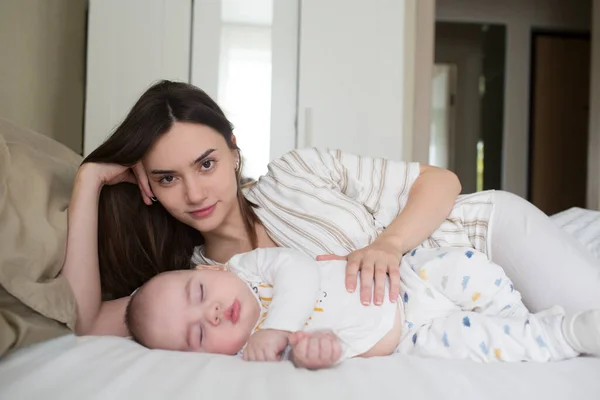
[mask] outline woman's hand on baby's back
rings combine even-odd
[[[242,355],[243,359],[247,361],[279,361],[281,358],[281,354],[285,349],[288,344],[290,332],[286,331],[271,329],[261,329],[250,336],[250,337]]]
[[[390,301],[396,301],[398,297],[400,288],[400,283],[399,268],[401,260],[401,256],[395,246],[381,238],[381,240],[376,240],[370,245],[351,253],[344,257],[333,255],[323,255],[317,257],[317,261],[336,260],[347,260],[346,271],[346,287],[349,292],[355,292],[358,280],[358,273],[360,270],[360,296],[362,304],[366,305],[370,305],[372,300],[377,305],[383,304],[385,293],[385,285],[389,275],[390,282],[389,297]],[[373,291],[373,281],[375,285],[375,289]]]

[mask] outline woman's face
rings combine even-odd
[[[227,225],[235,215],[239,215],[239,208],[237,200],[237,181],[235,169],[238,155],[237,151],[229,148],[223,136],[208,126],[190,123],[176,122],[168,132],[157,140],[142,160],[147,173],[153,193],[169,213],[179,220],[203,233],[207,233]]]

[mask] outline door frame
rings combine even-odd
[[[412,160],[427,163],[428,157],[429,136],[422,134],[424,127],[428,130],[431,112],[431,82],[426,80],[431,76],[433,65],[435,22],[435,0],[406,0],[406,59],[405,116],[404,155],[406,160]],[[600,0],[593,0],[592,10],[591,37],[592,54],[591,75],[591,89],[588,161],[588,179],[587,208],[591,209],[600,210],[600,29],[593,29],[600,26]],[[412,86],[407,83],[414,82]]]

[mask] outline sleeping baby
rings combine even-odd
[[[296,366],[313,369],[329,367],[348,358],[380,356],[396,353],[453,359],[470,359],[483,362],[506,361],[557,361],[585,354],[600,356],[600,310],[591,310],[569,315],[560,306],[534,314],[530,313],[501,267],[489,261],[484,254],[467,248],[416,249],[403,257],[400,267],[400,301],[368,306],[361,305],[359,291],[349,293],[345,287],[345,261],[316,261],[295,250],[283,248],[265,248],[238,255],[222,266],[200,266],[193,270],[172,271],[157,275],[132,295],[126,314],[126,322],[134,339],[150,348],[235,355],[240,353],[245,360],[272,361],[289,358]]]

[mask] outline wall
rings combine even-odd
[[[540,29],[573,30],[580,31],[590,29],[590,0],[567,1],[557,0],[437,0],[436,9],[436,19],[442,21],[493,23],[507,24],[506,86],[504,120],[504,151],[502,184],[504,189],[525,197],[527,190],[528,145],[529,115],[529,90],[531,29]]]
[[[404,74],[403,91],[404,95],[403,148],[404,160],[410,160],[425,163],[429,163],[429,134],[432,115],[431,106],[432,81],[434,57],[435,21],[435,0],[404,0]]]
[[[592,48],[591,83],[590,122],[590,129],[588,161],[588,187],[587,206],[588,208],[600,210],[600,0],[594,0],[593,7],[592,40],[591,44]]]
[[[80,154],[82,150],[84,94],[85,90],[84,74],[85,70],[86,0],[1,0],[0,5],[0,116],[21,125],[54,138]]]
[[[191,0],[180,1],[160,0],[90,0],[87,66],[87,83],[84,146],[86,155],[101,144],[124,118],[139,96],[153,83],[161,79],[168,79],[189,82],[190,68],[190,38],[192,14]]]
[[[299,145],[339,149],[359,154],[397,159],[403,159],[404,75],[404,0],[384,0],[360,1],[330,0],[326,2],[315,0],[303,0],[301,8],[299,67],[298,119]]]

